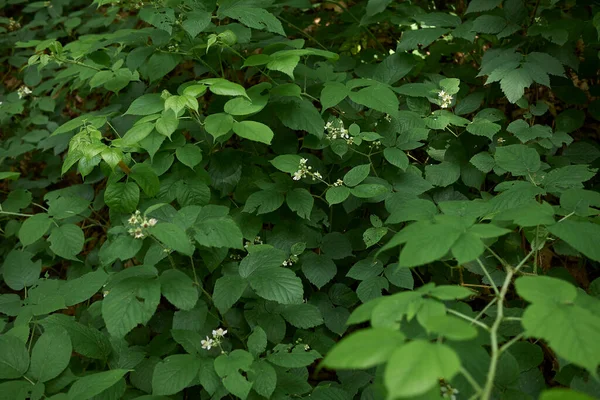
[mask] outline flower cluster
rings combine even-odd
[[[140,239],[145,237],[145,233],[144,230],[157,224],[158,221],[154,218],[148,219],[145,217],[141,217],[141,211],[137,210],[128,220],[128,224],[132,227],[127,232],[136,239]]]
[[[377,140],[375,141],[371,144],[369,146],[370,149],[374,149],[378,150],[381,145],[381,141]]]
[[[441,389],[440,387],[442,398],[447,398],[451,400],[456,400],[458,396],[456,396],[459,392],[459,390],[453,387],[446,383],[447,384],[442,384]]]
[[[212,338],[207,337],[206,335],[206,340],[201,340],[201,347],[206,350],[210,350],[213,347],[219,346],[221,342],[221,341],[227,333],[227,332],[228,331],[221,328],[216,329],[218,330],[213,330],[212,333]]]
[[[31,89],[30,89],[26,86],[22,85],[17,91],[17,93],[19,97],[19,99],[21,99],[32,93]]]
[[[9,18],[8,25],[8,29],[9,31],[13,31],[17,30],[21,28],[21,24],[17,21],[16,22],[13,18]]]
[[[453,100],[453,96],[447,93],[443,90],[439,90],[438,95],[439,99],[440,97],[441,103],[440,107],[443,108],[448,108]]]
[[[307,175],[312,176],[312,180],[322,179],[322,175],[318,172],[316,171],[312,172],[312,167],[306,165],[308,159],[302,158],[298,167],[298,169],[293,175],[293,180],[297,181],[307,176]]]
[[[245,242],[244,247],[246,248],[252,245],[264,244],[263,243],[263,241],[262,241],[260,236],[256,236],[253,241],[254,242],[247,241]]]
[[[345,139],[348,145],[353,144],[353,138],[349,135],[348,131],[344,126],[342,120],[337,120],[336,123],[329,121],[325,126],[325,130],[327,131],[327,135],[330,140],[341,139]]]
[[[334,184],[332,185],[336,187],[343,186],[344,183],[342,179],[337,179],[336,182],[332,183]]]
[[[288,259],[282,262],[282,266],[291,266],[299,260],[297,256],[295,255],[291,255]]]

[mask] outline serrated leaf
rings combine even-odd
[[[157,364],[152,375],[152,391],[154,395],[173,395],[185,389],[197,376],[200,368],[200,361],[194,356],[186,354],[176,354],[165,358],[163,361]]]
[[[173,305],[182,310],[192,310],[198,301],[198,291],[194,285],[192,279],[180,270],[171,269],[163,272],[160,277],[161,291],[163,296]]]

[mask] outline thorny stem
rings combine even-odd
[[[492,395],[493,387],[498,365],[499,357],[501,353],[498,343],[498,330],[503,320],[505,320],[504,313],[504,301],[513,277],[518,271],[535,252],[535,249],[526,255],[517,266],[513,268],[509,266],[505,266],[506,272],[506,276],[497,299],[497,310],[496,317],[490,331],[491,353],[490,367],[489,368],[486,381],[481,398],[483,400],[490,400]],[[504,346],[509,346],[509,342]]]

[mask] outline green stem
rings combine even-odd
[[[490,327],[482,322],[475,319],[452,309],[447,309],[448,312],[464,319],[488,331],[490,331]]]
[[[506,268],[506,276],[497,299],[497,310],[496,317],[490,331],[491,352],[490,363],[486,381],[481,398],[481,400],[490,400],[492,397],[492,393],[498,365],[499,357],[501,353],[498,341],[498,331],[501,324],[504,319],[504,301],[513,277],[525,264],[530,257],[536,252],[533,250],[528,253],[515,268],[508,266]]]
[[[491,277],[491,276],[484,265],[478,257],[477,260],[477,261],[484,273],[484,274],[489,281],[497,297],[499,295],[499,291],[495,283]]]
[[[461,367],[460,371],[462,375],[463,375],[473,388],[476,392],[476,394],[477,394],[481,393],[482,389],[481,387],[478,383],[468,371],[463,367]]]

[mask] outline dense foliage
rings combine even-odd
[[[599,68],[600,6],[593,1],[555,0],[394,1],[228,0],[52,0],[48,1],[0,0],[0,205],[0,399],[295,399],[600,399],[600,223]]]

